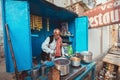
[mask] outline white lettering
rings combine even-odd
[[[91,10],[91,12],[86,15],[90,15],[92,17],[89,18],[90,26],[93,27],[102,26],[110,24],[114,24],[119,22],[120,24],[120,7],[119,9],[120,5],[120,0],[119,1],[115,1],[117,2],[113,1],[97,8],[93,10]],[[96,13],[94,12],[99,11]]]
[[[102,9],[100,10],[105,10],[106,9],[106,5],[104,5],[100,7]]]
[[[116,1],[114,4],[114,7],[116,7],[120,5],[120,1]]]
[[[120,1],[116,1],[113,3],[106,4],[100,7],[102,11],[103,10],[106,10],[106,8],[109,8],[107,9],[112,8],[119,6],[120,6]]]
[[[92,22],[93,24],[93,17],[90,17],[89,20],[90,24],[89,22],[90,26],[93,26]]]
[[[111,11],[110,14],[111,12],[111,22],[115,22],[119,21],[119,13],[117,8],[115,11]]]
[[[113,3],[111,3],[107,5],[108,10],[109,8],[113,8]]]
[[[99,25],[102,25],[103,24],[102,19],[102,15],[101,12],[98,16]]]
[[[97,21],[98,16],[95,16],[94,18],[94,22],[93,26],[98,26],[98,19]]]
[[[110,19],[109,12],[108,12],[104,14],[103,17],[103,23],[105,24],[109,24],[110,23]]]

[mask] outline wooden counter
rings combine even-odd
[[[103,62],[106,62],[111,64],[116,65],[120,67],[120,55],[108,54],[103,58]]]
[[[120,54],[114,55],[116,54],[108,54],[103,58],[103,62],[111,64],[118,66],[117,77],[117,79],[120,79]]]

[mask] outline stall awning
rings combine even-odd
[[[60,7],[57,6],[44,0],[27,0],[29,1],[30,9],[30,13],[33,14],[38,15],[43,17],[52,19],[53,20],[62,21],[66,21],[67,19],[67,21],[71,19],[75,19],[73,18],[77,17],[77,14],[74,13],[64,8]]]

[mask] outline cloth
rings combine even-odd
[[[52,58],[52,56],[51,55],[55,53],[56,49],[56,46],[57,42],[54,38],[53,40],[49,45],[50,39],[50,37],[47,37],[45,41],[42,43],[42,47],[41,47],[43,51],[47,53],[48,54],[50,54],[50,58]],[[60,48],[62,49],[60,49],[62,53],[62,57],[63,56],[65,52],[64,51],[63,47]],[[58,42],[59,42],[59,41],[58,40]]]
[[[55,53],[55,51],[54,53],[56,46],[56,42],[54,38],[53,40],[49,45],[50,39],[50,37],[45,38],[47,39],[42,43],[42,49],[44,52],[52,54]]]
[[[56,48],[55,57],[62,56],[61,53],[62,42],[62,38],[60,37],[59,37],[56,42]]]

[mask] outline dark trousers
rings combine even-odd
[[[50,55],[50,53],[47,53],[42,51],[41,56],[41,60],[46,61],[46,60],[50,61],[51,60]]]

